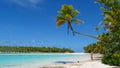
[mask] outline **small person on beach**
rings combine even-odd
[[[93,52],[91,52],[91,59],[93,62]]]

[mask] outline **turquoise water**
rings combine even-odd
[[[20,54],[0,54],[0,68],[15,68],[13,67],[18,68],[24,68],[24,66],[28,66],[32,67],[29,65],[33,65],[38,64],[40,66],[44,65],[53,64],[58,61],[77,61],[81,59],[89,57],[89,54],[71,54],[57,53],[22,53]]]

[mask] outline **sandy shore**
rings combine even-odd
[[[101,62],[99,57],[101,57],[101,55],[97,54],[95,55],[94,56],[94,60],[93,61],[89,60],[91,59],[80,62],[77,62],[64,64],[58,64],[52,65],[41,67],[39,68],[114,68],[116,66],[112,66],[106,65]],[[88,59],[88,58],[87,57],[87,59]]]
[[[114,68],[114,66],[104,65],[106,64],[101,63],[101,61],[100,60],[96,60],[94,61],[90,61],[82,63],[78,63],[64,64],[60,64],[47,66],[41,67],[39,68]]]

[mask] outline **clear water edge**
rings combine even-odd
[[[68,54],[62,53],[7,53],[9,54],[5,53],[6,54],[3,53],[1,54],[0,55],[0,68],[29,68],[33,66],[37,68],[37,66],[42,66],[46,65],[55,64],[55,62],[60,61],[79,61],[77,60],[82,61],[82,59],[89,58],[90,55],[89,54],[79,53],[74,53],[70,54],[69,52]]]

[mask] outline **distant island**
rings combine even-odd
[[[42,52],[55,53],[63,53],[68,52],[69,53],[73,53],[74,51],[68,48],[64,48],[50,47],[32,47],[18,46],[0,46],[0,52],[16,52],[17,53],[18,52],[23,53],[36,52]]]

